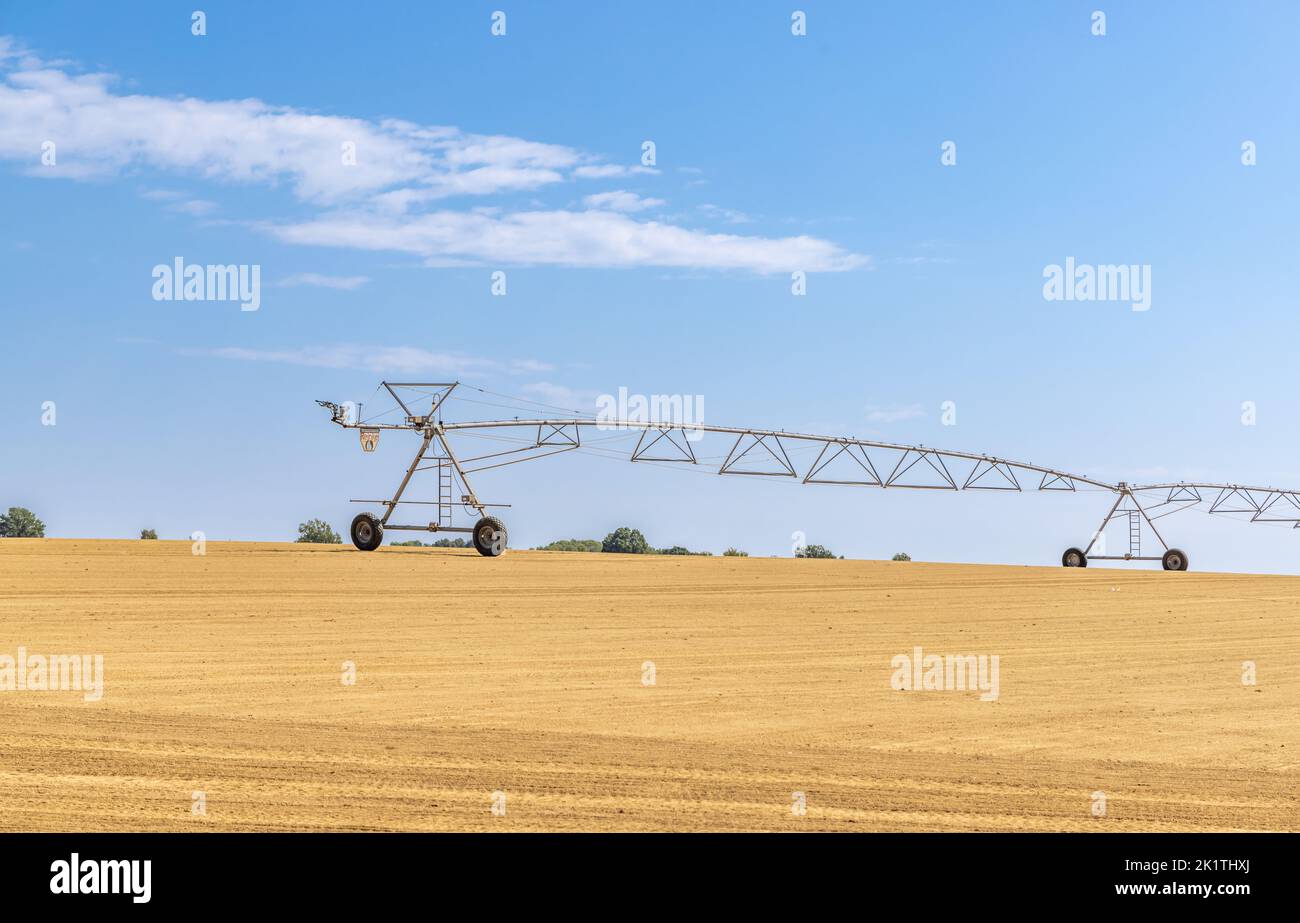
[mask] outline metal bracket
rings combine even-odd
[[[975,464],[963,485],[962,489],[989,490],[1004,490],[1021,491],[1022,489],[1013,471],[1006,463],[991,459],[982,459]],[[1003,482],[998,482],[996,478],[991,479],[994,483],[979,484],[978,482],[991,472],[995,472],[1002,477]]]
[[[549,423],[539,424],[536,438],[535,447],[554,446],[578,447],[581,445],[579,431],[576,425],[557,424]]]
[[[1259,504],[1247,489],[1234,487],[1225,487],[1220,489],[1219,493],[1209,509],[1208,513],[1248,513],[1257,514],[1259,510]],[[1246,508],[1227,505],[1234,502],[1234,498],[1244,504]]]
[[[674,427],[659,427],[654,431],[658,434],[645,445],[646,438],[651,432],[650,428],[643,431],[631,456],[631,461],[675,462],[698,463],[685,430],[681,430],[681,443],[672,434],[678,429]],[[676,451],[676,457],[654,456],[647,454],[655,445],[666,440]]]
[[[955,491],[959,489],[943,461],[942,457],[925,448],[908,448],[903,453],[896,464],[892,473],[882,486],[918,489],[938,489]],[[898,480],[923,460],[943,480],[943,484],[926,484],[902,483]],[[916,456],[905,467],[903,463],[912,455]]]
[[[1072,479],[1064,475],[1054,474],[1045,472],[1042,477],[1038,490],[1043,491],[1049,490],[1068,491],[1076,491],[1077,487]]]
[[[760,476],[782,476],[797,477],[797,473],[791,463],[779,436],[774,434],[763,434],[747,431],[740,434],[720,469],[718,474],[730,474]],[[768,457],[782,470],[776,471],[738,470],[735,466],[741,462],[748,454],[758,446],[762,446]],[[748,436],[753,441],[738,455],[737,450]],[[769,438],[776,445],[775,451],[768,443]]]
[[[802,483],[868,486],[883,487],[881,479],[865,449],[859,444],[845,440],[835,443],[829,442],[825,444],[804,478]],[[818,477],[841,456],[847,456],[857,467],[856,471],[851,469],[850,473],[855,475],[860,471],[869,476],[868,480]],[[833,445],[836,451],[828,458],[824,458]]]
[[[1300,528],[1300,499],[1293,493],[1282,491],[1275,491],[1265,498],[1251,518],[1251,522],[1294,522]],[[1271,515],[1264,515],[1282,500],[1286,500],[1280,511]],[[1289,503],[1290,509],[1286,509]]]

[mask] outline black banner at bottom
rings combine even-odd
[[[812,889],[823,899],[835,892],[871,907],[921,900],[957,912],[964,896],[987,907],[1037,906],[1046,897],[1056,906],[1100,902],[1168,907],[1179,913],[1192,902],[1222,910],[1287,900],[1295,837],[1281,834],[892,834],[657,835],[251,834],[13,834],[0,836],[0,887],[6,909],[34,904],[129,909],[200,907],[204,909],[398,907],[431,897],[540,903],[552,900],[573,904],[627,897],[629,911],[653,894],[656,901],[686,890],[739,906],[794,899]]]

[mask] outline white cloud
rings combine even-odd
[[[113,92],[117,78],[103,74],[78,74],[64,62],[42,61],[10,39],[0,37],[0,157],[25,165],[28,176],[96,179],[127,173],[198,177],[206,181],[284,187],[318,212],[298,221],[263,219],[252,224],[288,243],[417,254],[429,265],[551,265],[577,267],[674,267],[772,272],[845,270],[869,265],[869,259],[809,235],[779,238],[713,233],[628,216],[663,203],[620,190],[590,195],[586,212],[536,206],[457,210],[444,204],[452,196],[515,195],[580,180],[659,175],[659,169],[606,163],[576,148],[501,135],[472,134],[455,127],[421,125],[397,119],[374,120],[322,114],[252,99],[219,101]],[[199,217],[215,210],[214,202],[162,192],[154,197],[172,209]],[[41,166],[38,155],[45,140],[57,144],[57,166]],[[355,165],[345,163],[345,146],[355,151]]]
[[[918,403],[904,406],[895,405],[886,407],[868,406],[866,412],[867,421],[875,423],[892,423],[919,418],[925,415],[923,408]]]
[[[911,256],[909,257],[894,257],[889,259],[889,262],[904,265],[947,264],[955,261],[949,258],[925,256]]]
[[[599,392],[592,390],[581,390],[544,381],[526,384],[519,389],[522,393],[533,395],[541,403],[549,404],[553,407],[583,413],[595,413]]]
[[[554,366],[548,363],[535,360],[529,360],[512,360],[511,364],[511,371],[517,373],[541,373],[553,371]]]
[[[277,284],[282,287],[308,286],[319,287],[351,291],[355,290],[371,280],[366,276],[333,276],[314,273],[300,273],[286,277]]]
[[[218,206],[212,201],[201,199],[188,199],[168,206],[168,210],[196,217],[201,217],[215,211]]]
[[[201,217],[215,211],[218,207],[215,203],[207,200],[186,198],[185,194],[175,190],[154,188],[145,190],[140,195],[147,200],[164,203],[167,210],[197,217]]]
[[[597,164],[580,166],[573,170],[573,177],[581,179],[604,179],[637,175],[657,175],[661,172],[656,168],[648,167],[639,165],[631,166],[608,164]]]
[[[115,94],[110,90],[116,79],[106,74],[74,75],[13,51],[10,40],[0,83],[0,156],[27,161],[33,174],[85,178],[111,175],[132,168],[153,168],[233,182],[287,183],[301,200],[331,204],[404,186],[410,194],[431,198],[455,195],[483,195],[562,182],[565,171],[589,159],[572,148],[508,137],[470,134],[453,127],[421,126],[398,120],[373,121],[314,113],[252,99],[225,101]],[[37,154],[46,140],[56,143],[57,163],[53,167],[37,164]],[[355,146],[355,164],[344,163],[344,144]]]
[[[469,356],[457,353],[436,352],[417,347],[401,346],[362,346],[349,345],[314,346],[277,350],[253,349],[238,347],[224,347],[198,352],[215,358],[339,369],[356,369],[382,373],[395,372],[406,374],[473,375],[504,371],[529,371],[550,370],[550,365],[533,360],[516,360],[508,362]]]
[[[745,213],[732,209],[725,208],[711,203],[705,203],[696,207],[702,212],[711,217],[720,219],[732,224],[749,223],[752,219]]]
[[[401,252],[420,255],[433,265],[492,263],[614,268],[646,266],[749,270],[760,273],[846,270],[869,264],[866,258],[814,237],[761,238],[698,231],[653,221],[639,222],[615,212],[528,211],[501,215],[440,211],[421,215],[396,217],[371,213],[335,213],[296,224],[272,225],[267,229],[289,243]]]
[[[584,205],[592,209],[605,210],[628,213],[659,207],[665,204],[664,200],[656,198],[643,197],[635,193],[624,190],[614,190],[585,196],[583,200]]]

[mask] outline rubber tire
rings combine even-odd
[[[373,551],[379,547],[383,539],[383,528],[378,518],[369,513],[361,513],[353,519],[350,529],[350,535],[353,543],[358,550],[365,551]]]
[[[1083,551],[1077,548],[1068,548],[1062,557],[1062,566],[1067,567],[1079,567],[1086,568],[1088,564],[1086,556]],[[1078,563],[1070,563],[1072,556],[1077,556]]]
[[[1169,548],[1162,557],[1162,566],[1165,571],[1186,571],[1188,567],[1188,559],[1186,553],[1177,548]]]
[[[483,517],[475,524],[472,536],[473,545],[480,554],[489,557],[499,556],[506,550],[508,539],[508,534],[504,523],[495,517]],[[492,536],[494,532],[500,532],[500,544],[494,542]]]

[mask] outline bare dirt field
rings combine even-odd
[[[0,655],[103,654],[105,683],[99,702],[74,691],[0,690],[0,828],[7,830],[1300,830],[1300,577],[844,561],[511,552],[495,561],[461,550],[215,543],[195,557],[188,542],[0,540]],[[988,702],[972,691],[896,691],[890,659],[919,646],[927,653],[999,655],[999,697]],[[1243,684],[1244,661],[1255,662],[1256,685]],[[343,683],[346,660],[356,664],[356,684]],[[496,792],[504,792],[505,814],[492,812]],[[201,791],[206,815],[191,809]]]

